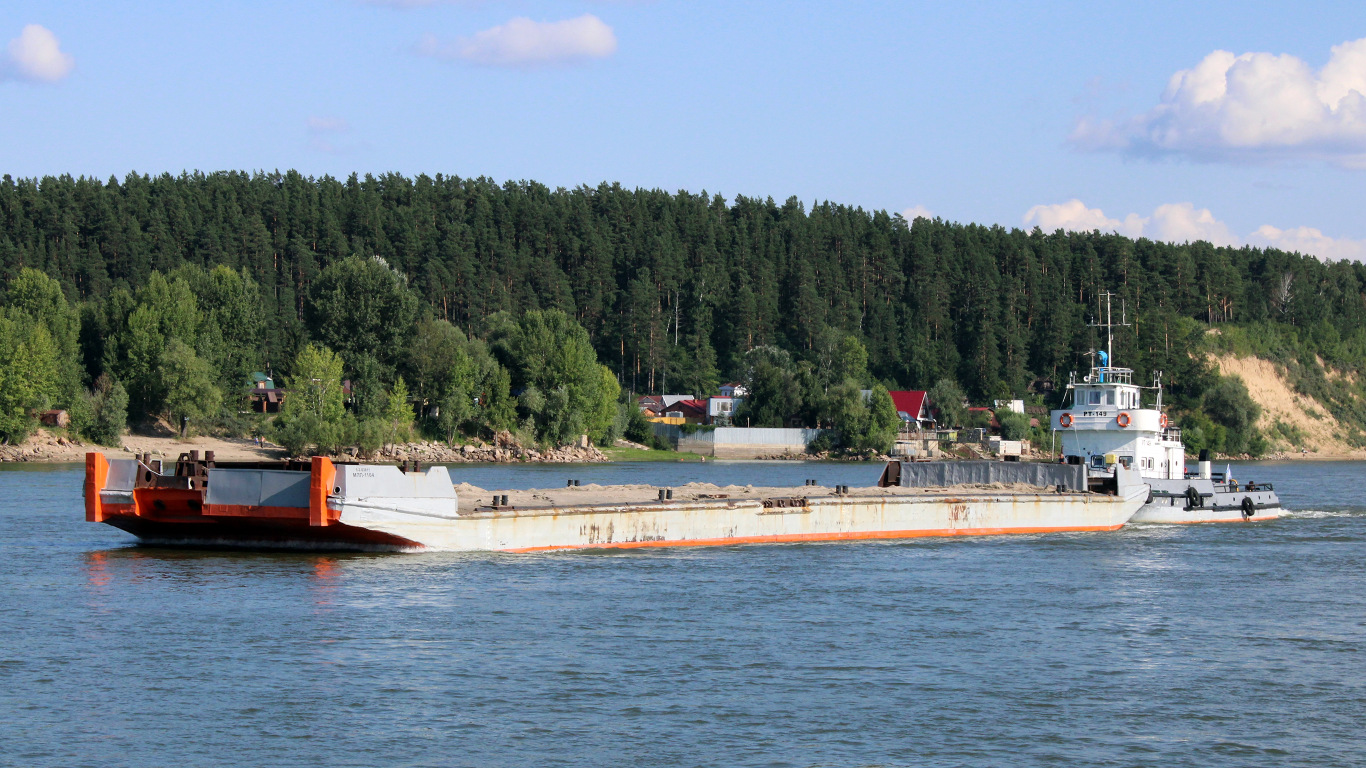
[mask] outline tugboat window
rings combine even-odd
[[[1123,467],[1127,469],[1131,467],[1132,461],[1132,457],[1128,456],[1119,456],[1119,462]]]
[[[1091,464],[1093,468],[1102,469],[1104,468],[1105,464],[1103,455],[1091,455]]]
[[[1093,405],[1097,405],[1101,403],[1100,396],[1100,391],[1093,390],[1088,393],[1088,404]]]
[[[1105,404],[1110,405],[1115,405],[1114,391],[1106,391]]]

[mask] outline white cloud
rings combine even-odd
[[[1119,150],[1142,155],[1178,154],[1206,160],[1320,159],[1350,167],[1366,167],[1366,37],[1333,47],[1328,63],[1316,72],[1305,61],[1287,54],[1212,52],[1191,69],[1177,71],[1171,78],[1158,106],[1132,119],[1103,120],[1088,116],[1079,119],[1069,140],[1076,146],[1089,149]]]
[[[307,130],[310,137],[310,144],[315,150],[329,154],[347,154],[364,147],[362,143],[338,143],[339,135],[349,133],[351,129],[349,123],[343,118],[332,116],[324,116],[312,115],[306,121]]]
[[[307,125],[309,132],[315,134],[324,133],[347,132],[350,127],[348,122],[342,118],[327,116],[310,116],[307,121]]]
[[[611,56],[617,50],[617,40],[612,28],[591,13],[574,18],[552,22],[538,22],[520,16],[506,23],[457,40],[449,44],[440,44],[434,36],[426,36],[417,47],[420,54],[445,59],[461,60],[483,65],[507,67],[530,67],[556,64],[577,63]]]
[[[1159,205],[1150,217],[1143,219],[1143,236],[1156,240],[1178,243],[1204,240],[1219,246],[1241,246],[1241,240],[1231,233],[1227,225],[1216,219],[1208,209],[1197,209],[1189,202]],[[1131,214],[1130,219],[1138,218]]]
[[[915,205],[901,211],[902,217],[908,222],[914,222],[916,218],[934,219],[934,214],[927,208],[922,205]]]
[[[1216,245],[1237,247],[1246,244],[1261,247],[1270,247],[1312,255],[1325,260],[1366,260],[1366,240],[1326,237],[1319,229],[1300,227],[1284,230],[1268,225],[1260,227],[1245,239],[1235,235],[1225,223],[1215,218],[1209,209],[1198,209],[1188,202],[1159,205],[1148,217],[1130,213],[1123,220],[1107,217],[1100,208],[1089,208],[1077,198],[1064,203],[1049,205],[1037,205],[1029,209],[1023,218],[1026,227],[1037,226],[1044,231],[1116,232],[1130,237],[1177,243],[1206,241]]]
[[[1256,230],[1249,238],[1250,244],[1309,254],[1313,255],[1325,260],[1345,260],[1366,261],[1366,240],[1356,240],[1345,238],[1334,238],[1326,236],[1318,229],[1304,226],[1283,230],[1270,225],[1264,225]]]
[[[67,76],[74,67],[74,58],[61,50],[59,42],[52,32],[41,25],[31,24],[24,27],[19,36],[8,42],[6,59],[0,65],[0,79],[10,78],[39,83],[55,83]]]
[[[1027,227],[1037,226],[1048,233],[1057,230],[1114,232],[1130,237],[1146,237],[1150,239],[1179,243],[1203,240],[1218,245],[1237,245],[1241,244],[1224,223],[1216,219],[1208,209],[1197,209],[1189,202],[1159,205],[1148,217],[1130,212],[1122,220],[1106,216],[1101,209],[1088,207],[1076,198],[1064,203],[1049,205],[1036,205],[1028,210],[1023,220]]]
[[[1029,227],[1037,226],[1048,233],[1061,229],[1068,231],[1091,231],[1116,232],[1133,237],[1141,236],[1143,228],[1147,221],[1132,213],[1123,221],[1107,217],[1101,209],[1086,207],[1079,199],[1073,199],[1064,203],[1048,205],[1036,205],[1028,210],[1024,218],[1025,225]]]

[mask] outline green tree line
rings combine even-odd
[[[359,421],[381,418],[401,374],[412,401],[435,405],[420,413],[424,428],[449,435],[495,425],[529,428],[547,440],[579,432],[604,435],[623,419],[603,404],[612,391],[710,393],[721,380],[763,378],[778,406],[755,397],[751,408],[785,412],[813,425],[844,407],[850,386],[925,389],[949,379],[978,402],[1061,384],[1102,341],[1091,326],[1102,290],[1113,290],[1133,326],[1116,337],[1116,360],[1145,376],[1164,370],[1172,401],[1193,419],[1213,419],[1203,438],[1238,442],[1239,397],[1204,400],[1218,381],[1202,356],[1210,328],[1270,329],[1313,384],[1315,365],[1359,372],[1366,364],[1366,268],[1267,249],[1160,243],[1110,234],[1031,231],[918,219],[843,205],[623,188],[616,184],[553,190],[533,182],[395,175],[310,178],[296,173],[225,173],[95,178],[0,179],[0,275],[5,279],[4,376],[54,360],[52,378],[20,377],[0,419],[19,418],[36,404],[117,405],[122,388],[130,413],[198,417],[236,402],[251,370],[272,370],[288,381],[310,345],[339,355]],[[832,368],[850,338],[867,355],[862,370]],[[549,338],[567,341],[575,360],[547,359]],[[39,288],[28,267],[52,280]],[[1351,397],[1338,398],[1349,416]]]

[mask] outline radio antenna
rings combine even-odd
[[[1100,299],[1103,295],[1105,299],[1104,313],[1105,323],[1095,322],[1087,324],[1093,327],[1106,329],[1106,355],[1110,366],[1114,366],[1113,347],[1113,327],[1127,327],[1132,325],[1127,322],[1127,302],[1122,298],[1122,319],[1120,324],[1113,323],[1111,298],[1115,295],[1107,290],[1097,295],[1099,314]]]

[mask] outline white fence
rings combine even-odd
[[[787,454],[805,454],[808,445],[825,430],[796,428],[763,428],[717,427],[713,429],[699,428],[690,433],[683,426],[656,424],[654,428],[657,435],[669,442],[676,450],[721,458],[740,459]]]

